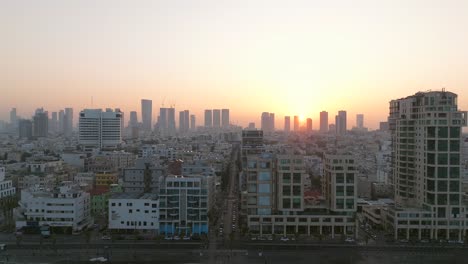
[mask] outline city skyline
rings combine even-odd
[[[9,109],[16,107],[20,116],[29,116],[37,107],[43,107],[50,112],[67,107],[75,109],[75,125],[77,111],[88,108],[120,108],[128,116],[131,111],[139,111],[141,98],[153,100],[153,109],[175,105],[176,109],[188,109],[202,121],[204,109],[229,108],[232,112],[231,123],[246,126],[250,121],[260,125],[259,115],[266,111],[274,113],[278,123],[285,116],[309,117],[317,124],[320,110],[330,112],[330,119],[340,110],[347,110],[349,124],[354,124],[355,114],[365,114],[366,126],[376,130],[380,121],[387,120],[389,100],[421,91],[446,89],[460,95],[459,107],[466,110],[468,103],[466,67],[468,35],[460,33],[468,26],[467,1],[393,1],[385,3],[365,0],[351,5],[345,1],[326,2],[300,1],[295,5],[285,5],[280,1],[268,1],[268,5],[259,1],[206,1],[166,2],[144,1],[136,5],[129,1],[115,5],[112,1],[66,3],[51,1],[27,4],[21,1],[5,1],[0,4],[0,21],[3,26],[0,30],[5,40],[0,51],[0,83],[2,90],[0,101],[0,120],[8,120]]]

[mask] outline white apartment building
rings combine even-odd
[[[11,180],[5,180],[5,169],[4,167],[0,167],[0,199],[5,197],[14,196],[16,193],[16,189],[17,188],[13,187],[12,182]]]
[[[129,231],[136,230],[144,230],[149,231],[155,234],[159,233],[159,202],[157,194],[147,193],[139,194],[133,193],[119,193],[113,195],[109,200],[109,220],[109,229],[118,230],[125,230]]]
[[[390,101],[390,109],[389,124],[392,136],[392,182],[394,186],[396,206],[390,210],[389,215],[390,221],[393,225],[395,239],[436,239],[461,240],[465,237],[468,224],[467,210],[462,198],[462,166],[461,162],[462,140],[462,127],[467,125],[468,112],[457,110],[457,94],[441,91],[420,92],[408,97]]]
[[[121,144],[122,133],[121,131],[122,113],[113,111],[112,109],[108,109],[104,112],[100,109],[85,109],[79,113],[79,144],[83,147],[85,151],[90,151],[93,149],[114,149]]]
[[[68,182],[64,182],[61,186],[52,190],[36,187],[21,191],[21,199],[19,203],[19,212],[23,217],[15,222],[18,228],[29,225],[39,226],[46,225],[53,227],[57,227],[70,228],[74,231],[79,231],[92,224],[90,197],[89,193],[83,192],[79,187]]]

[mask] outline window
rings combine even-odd
[[[437,172],[438,170],[438,178],[447,178],[447,176],[448,168],[446,167],[438,167]]]
[[[132,213],[134,211],[131,209],[129,209],[129,213]]]
[[[448,149],[448,141],[446,140],[438,140],[438,151],[447,151]]]
[[[283,176],[283,184],[287,184],[291,183],[291,174],[289,173],[284,173]]]
[[[251,193],[256,193],[257,191],[257,184],[253,183],[255,184],[248,184],[248,192]]]
[[[450,143],[450,151],[454,152],[455,151],[459,151],[460,149],[460,142],[457,140],[451,140]]]
[[[354,196],[354,186],[346,186],[346,196]]]
[[[291,199],[287,198],[283,198],[283,208],[291,208]]]
[[[450,127],[450,138],[459,138],[460,136],[460,127]]]
[[[453,165],[459,165],[460,163],[460,155],[457,153],[451,153],[450,156],[450,164]]]
[[[344,174],[342,173],[337,173],[336,176],[336,183],[344,183]]]
[[[261,196],[259,197],[258,198],[258,205],[261,206],[269,206],[271,205],[270,201],[270,197],[268,196]]]
[[[287,196],[291,195],[291,187],[289,186],[283,186],[283,189],[282,194]]]
[[[298,209],[301,208],[301,198],[293,198],[293,207],[294,209]]]
[[[260,172],[259,175],[259,180],[262,181],[269,181],[271,180],[271,176],[270,172]]]
[[[294,173],[293,176],[293,183],[301,183],[301,174],[299,173]]]
[[[259,193],[269,193],[271,192],[270,188],[270,184],[259,184]]]
[[[448,138],[448,128],[446,127],[438,127],[438,137],[441,138]]]
[[[349,184],[353,184],[354,182],[354,173],[347,173],[346,176],[346,183]]]
[[[438,188],[437,188],[439,192],[446,192],[447,190],[447,181],[443,180],[442,181],[438,181]]]
[[[297,185],[293,186],[293,194],[294,196],[298,196],[301,195],[301,187],[300,185]]]

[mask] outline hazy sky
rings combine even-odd
[[[66,107],[73,107],[76,113],[83,108],[91,107],[91,96],[95,107],[119,107],[125,111],[140,110],[140,98],[152,99],[154,112],[164,103],[166,107],[174,103],[177,110],[189,109],[197,115],[197,123],[201,125],[203,108],[231,108],[231,121],[244,125],[251,121],[259,122],[261,111],[276,112],[277,127],[282,127],[284,115],[301,115],[312,118],[316,129],[320,110],[328,110],[331,122],[338,109],[348,110],[348,126],[354,125],[355,113],[365,113],[365,124],[373,128],[388,115],[388,101],[430,89],[437,90],[443,87],[459,95],[459,108],[468,111],[468,1],[432,0],[320,0],[289,1],[222,0],[192,1],[168,0],[164,1],[70,0],[0,0],[0,119],[7,120],[10,107],[17,107],[20,115],[29,117],[35,108],[42,106],[51,112]]]

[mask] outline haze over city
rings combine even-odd
[[[131,111],[140,111],[140,98],[153,99],[153,119],[157,117],[158,107],[175,105],[176,110],[190,109],[201,121],[204,109],[231,108],[231,123],[245,126],[250,122],[260,123],[260,114],[265,111],[275,113],[280,129],[284,115],[296,115],[312,118],[316,130],[320,111],[325,110],[333,116],[340,110],[347,110],[349,124],[354,124],[355,114],[364,113],[366,126],[374,130],[388,115],[388,101],[421,91],[447,89],[459,95],[460,109],[468,109],[468,77],[466,73],[468,57],[468,34],[462,34],[468,26],[468,1],[365,1],[294,1],[287,4],[283,1],[140,1],[136,4],[126,1],[119,2],[111,1],[1,1],[0,6],[0,32],[2,36],[2,47],[0,51],[0,120],[8,120],[10,108],[16,107],[20,116],[30,117],[36,108],[41,107],[50,112],[67,107],[75,108],[75,115],[83,108],[121,108],[127,115]]]

